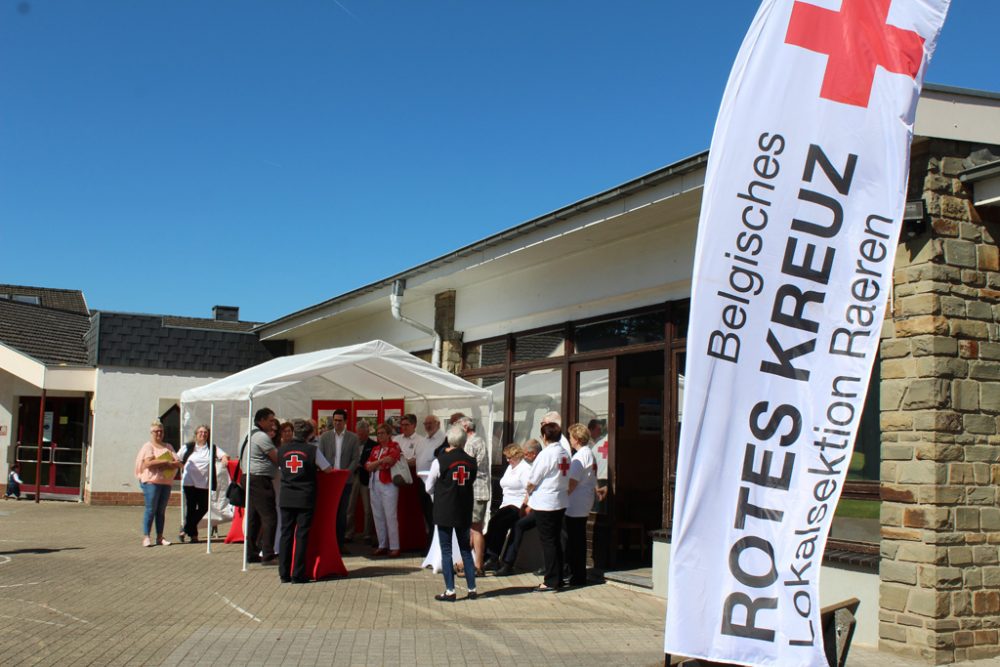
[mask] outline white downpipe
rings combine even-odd
[[[432,328],[417,321],[402,315],[401,310],[402,297],[405,289],[405,279],[399,279],[394,282],[390,296],[390,303],[392,316],[398,321],[402,322],[434,337],[434,344],[431,364],[437,367],[441,368],[441,360],[442,340],[440,334]]]

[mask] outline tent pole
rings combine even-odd
[[[243,522],[243,533],[244,537],[243,546],[243,560],[242,571],[246,573],[248,564],[248,518],[251,510],[250,475],[250,467],[249,463],[250,455],[250,434],[254,425],[253,422],[253,408],[252,389],[248,395],[248,421],[247,444],[245,449],[247,458],[245,478],[246,482],[246,488],[244,513]],[[241,459],[241,469],[242,467],[242,457]]]
[[[210,458],[210,463],[211,467],[209,473],[208,515],[206,549],[206,554],[211,554],[212,526],[212,511],[214,503],[214,499],[215,485],[213,481],[216,477],[212,472],[217,471],[216,448],[214,438],[214,401],[210,406],[209,438]]]

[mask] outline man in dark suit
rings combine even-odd
[[[338,543],[342,548],[344,544],[344,536],[347,523],[347,510],[354,480],[354,471],[358,468],[360,457],[360,443],[356,435],[346,429],[347,412],[341,409],[333,411],[333,429],[323,434],[320,438],[318,448],[335,469],[346,470],[348,474],[348,479],[339,503],[336,529]]]

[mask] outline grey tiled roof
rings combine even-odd
[[[0,284],[0,295],[18,295],[39,297],[39,305],[46,308],[62,310],[85,315],[89,312],[83,293],[79,290],[59,289],[14,285]]]
[[[99,311],[94,314],[92,327],[86,338],[90,361],[94,365],[229,373],[238,371],[270,359],[272,355],[259,340],[256,334],[205,327],[166,325],[168,321],[215,322],[196,318],[171,318],[158,315],[147,315]],[[248,330],[253,323],[227,323],[244,325]]]
[[[90,324],[89,315],[36,305],[26,304],[0,299],[0,342],[47,365],[88,365],[88,355],[84,340]]]

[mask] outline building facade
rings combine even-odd
[[[7,464],[21,463],[25,491],[34,496],[36,480],[43,498],[83,500],[94,504],[143,504],[142,493],[134,474],[135,453],[148,438],[149,423],[157,417],[165,424],[165,440],[178,446],[181,436],[180,393],[273,357],[252,330],[257,323],[239,321],[237,308],[215,307],[214,318],[191,318],[89,310],[80,291],[0,285],[0,449]]]
[[[607,459],[611,498],[591,515],[593,564],[606,571],[652,566],[654,590],[665,594],[677,442],[682,415],[687,317],[694,247],[707,154],[702,153],[385,279],[268,323],[259,329],[262,340],[299,353],[380,338],[428,358],[433,338],[392,316],[389,294],[402,290],[402,313],[435,329],[441,338],[443,366],[494,392],[494,442],[519,442],[534,435],[542,413],[558,409],[566,424],[578,421],[598,426],[599,446]],[[1000,654],[1000,511],[997,493],[1000,480],[1000,279],[997,238],[1000,215],[1000,95],[927,85],[918,106],[906,221],[895,261],[895,289],[848,478],[834,521],[821,579],[824,604],[842,598],[845,588],[862,599],[856,641],[876,644],[938,663]]]

